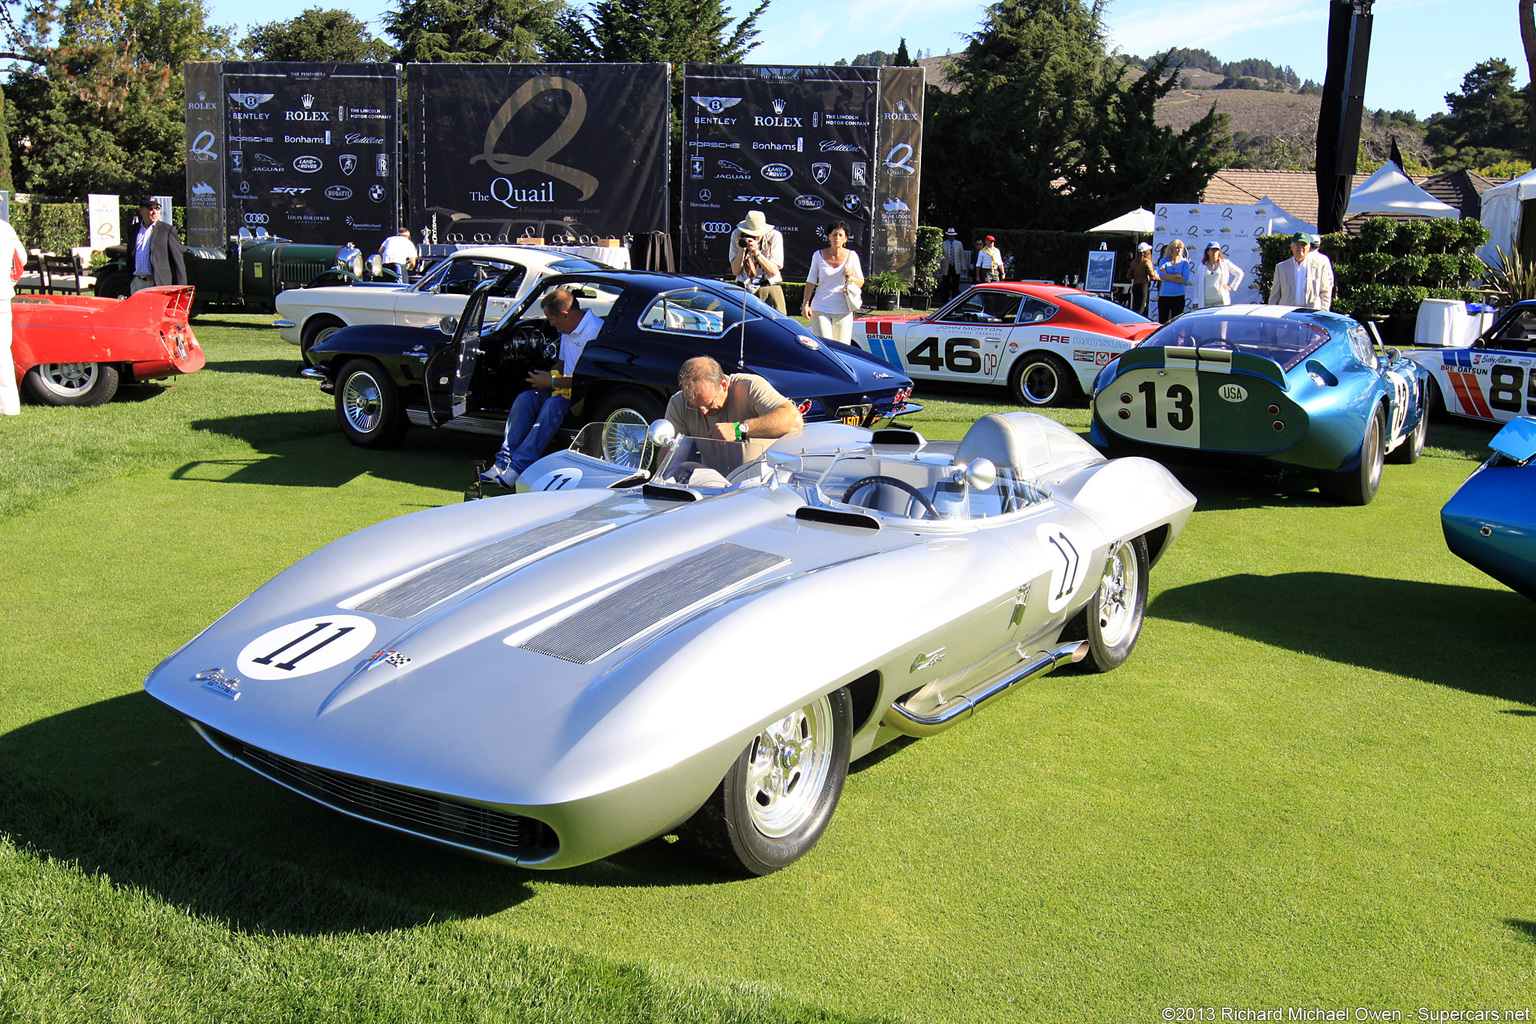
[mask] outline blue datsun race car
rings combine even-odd
[[[1103,449],[1181,459],[1224,462],[1315,475],[1324,494],[1347,505],[1370,503],[1379,485],[1383,460],[1415,462],[1424,448],[1426,371],[1393,349],[1382,349],[1354,319],[1328,312],[1270,305],[1236,305],[1201,309],[1182,315],[1106,366],[1095,382],[1090,439]]]
[[[1488,575],[1529,598],[1536,599],[1536,465],[1536,418],[1523,416],[1510,421],[1489,443],[1495,454],[1465,481],[1441,510],[1442,528],[1450,551]]]
[[[1504,423],[1523,414],[1536,415],[1536,326],[1536,300],[1524,300],[1509,307],[1500,314],[1491,327],[1466,348],[1427,349],[1409,353],[1409,357],[1430,372],[1429,407],[1432,414],[1445,413],[1491,423]]]

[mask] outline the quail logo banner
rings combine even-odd
[[[437,242],[513,242],[530,235],[575,244],[666,229],[666,144],[669,92],[667,68],[660,64],[524,65],[422,65],[406,67],[408,100],[423,115],[412,122],[411,202],[413,223],[424,224]],[[730,96],[693,96],[692,112],[704,117],[731,107]],[[709,171],[697,159],[687,164],[687,176],[701,179]]]

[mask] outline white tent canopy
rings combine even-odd
[[[1388,161],[1350,194],[1346,215],[1377,213],[1403,214],[1430,217],[1460,217],[1459,210],[1436,199],[1414,183],[1393,162]]]
[[[1138,208],[1094,227],[1087,229],[1087,233],[1115,233],[1150,234],[1155,230],[1156,222],[1153,212],[1142,208]]]
[[[1509,182],[1489,189],[1482,193],[1480,220],[1490,231],[1490,241],[1477,252],[1486,264],[1494,266],[1499,262],[1495,247],[1500,247],[1506,254],[1517,248],[1523,202],[1536,198],[1536,169]]]
[[[1278,203],[1268,196],[1264,196],[1261,200],[1261,204],[1265,204],[1272,210],[1269,233],[1289,235],[1298,232],[1309,234],[1317,234],[1317,228],[1315,224],[1306,222],[1284,210]]]

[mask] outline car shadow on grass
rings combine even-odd
[[[215,365],[210,365],[208,369],[217,373],[246,374],[284,378],[298,377],[304,365],[295,359],[282,360],[273,359],[269,360],[221,361]]]
[[[171,479],[244,484],[310,487],[340,487],[363,475],[455,492],[460,495],[472,481],[474,462],[490,462],[499,440],[465,433],[412,428],[401,448],[386,450],[363,449],[348,443],[338,430],[333,412],[309,411],[255,414],[194,421],[190,426],[241,440],[255,449],[258,456],[246,459],[192,461],[174,469]]]
[[[86,875],[98,874],[247,931],[304,934],[373,931],[502,913],[535,896],[532,880],[599,887],[698,885],[736,880],[697,859],[665,837],[587,865],[548,874],[480,860],[330,810],[255,774],[212,750],[182,719],[140,691],[44,718],[0,737],[0,830],[33,856],[75,865]]]
[[[1165,590],[1149,605],[1149,615],[1201,625],[1293,651],[1536,707],[1536,685],[1527,668],[1536,658],[1536,637],[1529,629],[1532,601],[1513,592],[1328,572],[1300,572],[1266,576],[1238,574]]]
[[[327,810],[234,764],[207,746],[178,717],[140,691],[45,718],[0,737],[0,829],[33,856],[74,865],[85,874],[109,877],[114,885],[141,888],[162,901],[222,920],[237,930],[313,934],[387,930],[431,922],[496,914],[531,898],[530,873],[464,857]]]

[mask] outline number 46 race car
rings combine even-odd
[[[1102,297],[1073,288],[1012,282],[976,285],[940,310],[924,318],[880,316],[862,319],[855,324],[853,343],[918,379],[979,383],[1006,383],[1020,405],[1050,406],[1080,399],[1090,391],[1094,377],[1110,360],[1156,330],[1159,324]]]

